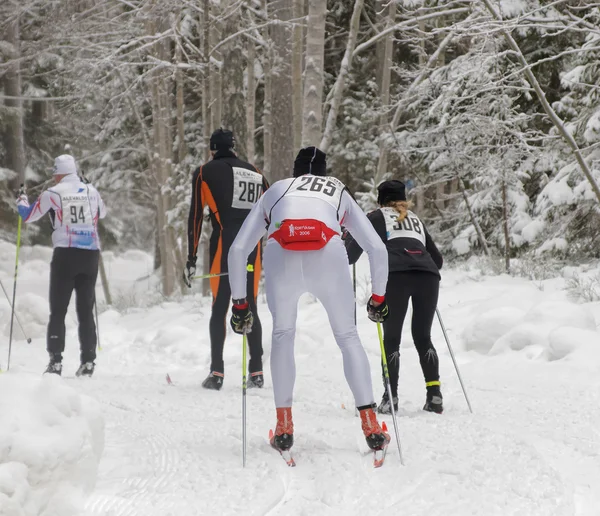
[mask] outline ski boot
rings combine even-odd
[[[436,413],[441,415],[443,411],[443,399],[441,391],[439,385],[427,386],[427,393],[426,402],[423,408],[423,410]]]
[[[358,407],[362,425],[362,429],[366,439],[367,444],[371,450],[382,450],[386,444],[390,439],[389,435],[383,431],[378,422],[374,410],[375,404],[372,406],[362,407]]]
[[[83,362],[75,373],[77,377],[84,376],[90,377],[92,376],[94,372],[95,364],[94,362],[85,362],[84,364]]]
[[[264,379],[263,372],[261,371],[257,371],[259,372],[250,373],[249,377],[247,381],[247,387],[248,389],[253,388],[262,388],[264,385]]]
[[[211,371],[207,378],[203,381],[202,386],[203,388],[211,390],[220,390],[223,384],[224,378],[224,374],[215,371]]]
[[[48,365],[43,374],[56,374],[61,376],[62,372],[62,356],[60,353],[56,354],[50,353],[50,360]]]
[[[392,413],[391,409],[391,405],[389,399],[388,393],[387,391],[383,394],[381,402],[377,410],[378,414],[390,414]],[[394,395],[393,399],[393,403],[394,411],[397,412],[398,408],[398,397]]]
[[[293,435],[293,424],[291,407],[286,407],[282,408],[277,408],[277,423],[274,436],[271,443],[272,446],[280,451],[285,451],[290,449],[293,445],[294,440]]]

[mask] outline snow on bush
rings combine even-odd
[[[41,378],[11,372],[0,376],[0,492],[0,516],[67,516],[81,514],[85,497],[95,486],[99,461],[104,447],[104,423],[98,407],[92,399],[80,395],[59,377],[48,375]]]
[[[173,325],[160,328],[150,341],[147,349],[156,357],[160,357],[173,363],[187,364],[192,363],[197,363],[199,360],[199,351],[197,345],[192,345],[198,340],[198,336],[191,328]]]
[[[577,349],[592,342],[600,342],[600,335],[597,331],[594,317],[590,311],[583,306],[561,301],[550,301],[534,304],[526,313],[514,307],[501,307],[479,314],[465,329],[462,335],[466,350],[473,350],[483,353],[497,354],[509,351],[526,351],[527,356],[544,358],[554,360],[563,358]]]
[[[509,307],[501,307],[483,313],[466,326],[462,335],[466,350],[471,350],[483,353],[488,353],[499,338],[506,333],[506,330],[522,319],[525,313],[517,308]]]
[[[525,241],[529,243],[533,243],[537,237],[541,234],[545,227],[545,222],[538,220],[534,220],[522,228],[522,235]]]
[[[570,327],[560,327],[550,333],[547,352],[549,360],[559,360],[574,352],[579,348],[583,348],[589,346],[593,346],[596,350],[600,350],[600,334],[595,331]]]

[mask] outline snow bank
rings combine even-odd
[[[600,349],[600,335],[597,331],[594,316],[586,307],[563,301],[548,301],[535,304],[526,312],[514,307],[499,307],[479,314],[466,326],[462,336],[466,349],[484,353],[496,354],[512,351],[524,351],[528,357],[540,357],[550,360],[561,359],[585,346],[594,345]]]
[[[0,376],[0,491],[0,516],[67,516],[80,514],[83,506],[84,497],[92,491],[95,485],[100,457],[104,447],[104,423],[98,407],[92,399],[80,395],[59,377],[48,375],[41,378],[12,372]]]
[[[492,348],[495,342],[506,333],[507,329],[514,325],[516,321],[520,321],[526,313],[521,310],[513,307],[501,307],[483,313],[466,326],[462,335],[466,350],[470,350],[477,351],[481,353],[488,353]]]

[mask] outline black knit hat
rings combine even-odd
[[[293,176],[298,177],[305,174],[311,174],[319,176],[326,176],[326,155],[323,151],[313,146],[301,148],[294,162]]]
[[[234,148],[235,144],[235,139],[232,131],[225,129],[220,128],[213,132],[210,138],[210,151],[224,150],[228,150]]]
[[[377,203],[382,206],[391,201],[406,201],[406,192],[404,183],[397,180],[389,180],[381,183],[378,187],[378,194]]]

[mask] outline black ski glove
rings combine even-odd
[[[234,332],[239,334],[250,333],[252,329],[253,321],[253,315],[249,307],[249,303],[244,299],[242,300],[235,300],[232,309],[232,315],[230,321],[231,326]]]
[[[191,289],[191,284],[192,280],[195,275],[196,271],[196,258],[188,259],[186,263],[186,269],[183,273],[183,278],[186,285]]]
[[[367,304],[367,310],[368,316],[371,321],[380,323],[384,322],[387,318],[389,314],[388,306],[384,298],[380,305],[375,306],[373,296],[371,296]],[[375,300],[379,302],[379,299]]]

